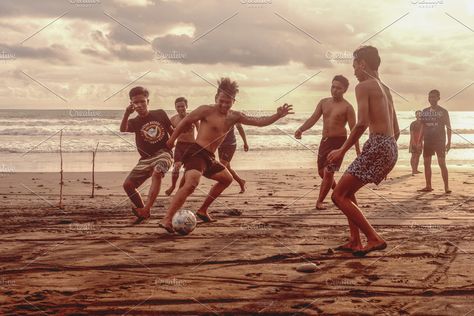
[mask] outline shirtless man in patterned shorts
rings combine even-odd
[[[336,250],[349,251],[355,256],[363,256],[372,251],[385,249],[387,245],[385,241],[374,229],[359,209],[355,195],[362,187],[369,183],[379,184],[395,166],[398,156],[397,140],[399,136],[399,127],[390,91],[379,79],[378,70],[380,59],[377,48],[370,46],[362,46],[354,52],[354,59],[353,63],[354,73],[359,82],[355,89],[358,106],[358,120],[347,140],[341,148],[331,152],[328,157],[328,161],[338,161],[342,159],[347,151],[356,143],[365,131],[369,127],[369,138],[364,145],[361,154],[352,163],[337,184],[332,195],[332,200],[341,211],[347,216],[350,229],[350,237],[349,242],[336,248]],[[367,245],[363,248],[360,236],[359,229],[367,238]]]

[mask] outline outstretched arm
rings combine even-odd
[[[209,106],[204,105],[199,107],[187,115],[179,122],[167,143],[168,148],[172,148],[177,138],[186,130],[194,123],[204,118],[209,109]]]
[[[345,154],[360,138],[369,126],[369,97],[367,89],[359,84],[355,88],[356,93],[356,97],[358,105],[358,120],[351,132],[348,138],[341,148],[337,150],[333,150],[328,156],[328,160],[331,162],[343,159]]]
[[[240,123],[246,125],[262,127],[270,125],[289,114],[295,114],[292,111],[292,105],[285,104],[277,109],[277,113],[271,116],[257,117],[250,117],[241,112],[237,112],[239,116],[236,123]]]
[[[244,151],[248,151],[249,148],[248,145],[246,137],[246,135],[245,131],[240,123],[238,123],[237,122],[236,127],[244,143]]]
[[[298,128],[295,132],[295,138],[297,139],[301,139],[301,136],[303,132],[309,129],[314,126],[321,117],[322,115],[322,99],[318,104],[315,110],[311,116],[311,117],[306,120],[301,127]]]

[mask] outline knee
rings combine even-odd
[[[163,172],[154,170],[152,174],[152,181],[161,181],[161,179],[162,179],[164,175]]]
[[[338,193],[334,190],[331,195],[331,199],[335,205],[337,205],[339,200],[339,198]]]
[[[233,178],[230,174],[228,175],[227,176],[222,178],[219,182],[223,185],[227,187],[230,186],[233,181]]]
[[[438,158],[438,164],[441,168],[445,168],[446,167],[446,163],[445,158]]]
[[[319,169],[318,172],[319,175],[322,179],[324,176],[324,169]]]
[[[136,189],[134,184],[133,182],[129,180],[125,180],[123,184],[123,189],[127,192],[128,192],[132,191]]]
[[[335,205],[339,205],[341,200],[345,197],[344,196],[336,187],[331,195],[331,199]]]
[[[182,189],[186,191],[188,194],[192,194],[195,190],[197,187],[200,181],[193,178],[189,178],[191,179],[186,179],[184,185],[183,183]]]
[[[323,178],[329,179],[333,179],[334,175],[334,172],[333,172],[326,167],[324,170]]]

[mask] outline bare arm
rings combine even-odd
[[[393,106],[393,102],[392,101],[392,106],[393,116],[392,114],[393,125],[394,137],[397,142],[400,136],[400,132],[398,120],[394,105]]]
[[[204,118],[209,109],[209,106],[205,105],[199,107],[187,115],[179,122],[167,143],[168,147],[172,148],[177,138],[192,124]]]
[[[305,131],[309,129],[314,126],[321,117],[323,113],[322,110],[322,100],[320,100],[315,110],[311,116],[311,117],[306,120],[301,127],[299,127],[295,133],[295,137],[297,138],[301,138],[301,134]]]
[[[276,113],[274,115],[262,117],[250,117],[241,112],[237,112],[238,116],[236,123],[240,123],[246,125],[262,127],[270,125],[289,114],[295,114],[292,111],[292,105],[284,104],[283,106],[278,108]]]
[[[420,130],[419,137],[417,141],[417,145],[419,144],[421,145],[424,135],[424,124],[421,124]]]
[[[447,140],[446,151],[449,151],[451,146],[451,141],[452,135],[451,124],[449,114],[450,113],[446,112],[447,114],[446,122],[447,134]]]
[[[129,132],[128,123],[129,116],[134,112],[134,107],[132,103],[130,103],[128,107],[127,107],[121,122],[120,128],[120,132]]]
[[[356,124],[356,117],[355,112],[351,104],[348,107],[347,118],[350,130],[352,131]],[[360,155],[360,144],[358,139],[355,144],[355,148],[357,156],[358,155]]]
[[[344,144],[341,148],[342,153],[345,154],[360,138],[369,126],[369,97],[367,89],[363,85],[358,84],[355,89],[358,106],[358,120],[352,129],[350,134],[348,138]]]
[[[417,145],[418,143],[418,139],[415,139],[415,134],[413,130],[412,130],[410,126],[410,146],[413,145]]]
[[[246,140],[246,135],[245,131],[240,123],[238,123],[237,122],[236,127],[244,143],[244,147],[248,147],[247,138]]]
[[[167,133],[169,134],[170,138],[171,136],[174,132],[173,126],[171,125],[170,125],[167,130]]]

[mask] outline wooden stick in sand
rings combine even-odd
[[[60,196],[59,207],[60,209],[64,209],[64,206],[62,201],[63,197],[63,183],[64,185],[63,178],[63,164],[62,145],[62,140],[63,132],[61,129],[60,134],[60,175]]]
[[[99,144],[99,142],[98,141],[95,149],[92,154],[92,189],[91,198],[94,198],[95,182],[95,159]]]

